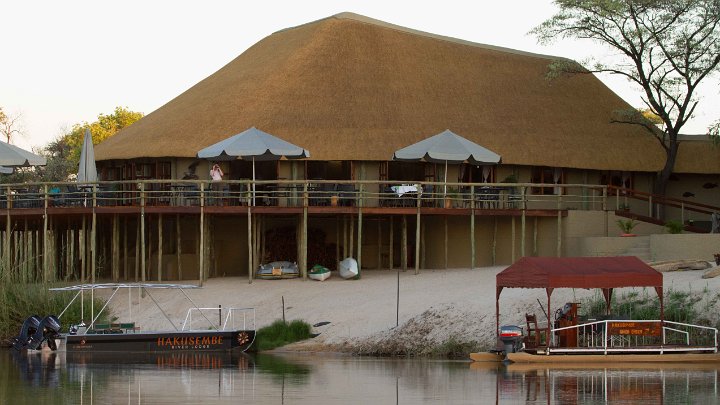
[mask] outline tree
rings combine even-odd
[[[560,9],[558,13],[531,31],[544,44],[559,38],[588,39],[609,46],[620,53],[618,62],[598,63],[591,69],[586,69],[575,63],[554,61],[550,70],[551,74],[604,72],[624,76],[642,89],[644,103],[650,111],[661,119],[663,130],[659,129],[643,116],[641,112],[620,112],[612,121],[641,125],[655,136],[666,153],[666,163],[656,177],[653,192],[665,195],[667,183],[674,168],[678,150],[678,136],[683,126],[691,119],[699,101],[696,96],[696,91],[701,83],[720,69],[720,0],[554,0]]]
[[[6,142],[11,143],[13,136],[18,135],[23,135],[19,127],[21,118],[21,114],[11,114],[9,117],[2,109],[0,106],[0,134],[5,137]]]
[[[93,144],[98,144],[109,137],[143,117],[143,113],[131,111],[125,107],[116,107],[113,113],[108,115],[102,114],[98,114],[98,120],[91,123],[85,122],[74,125],[69,133],[63,136],[65,143],[70,147],[70,154],[67,158],[76,166],[78,164],[83,143],[85,130],[90,129],[93,141]]]

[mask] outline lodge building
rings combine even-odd
[[[659,215],[684,222],[688,231],[703,233],[720,195],[720,148],[713,148],[705,137],[685,137],[666,196],[651,195],[653,180],[666,159],[659,141],[640,126],[612,122],[614,115],[631,107],[590,73],[547,79],[548,65],[561,58],[486,45],[420,32],[347,12],[273,33],[217,71],[129,127],[95,147],[100,182],[84,192],[69,190],[61,197],[43,194],[38,205],[5,204],[4,264],[12,264],[43,252],[43,273],[53,277],[160,280],[237,276],[252,277],[257,264],[278,260],[297,261],[303,271],[317,263],[334,269],[339,259],[355,256],[363,269],[472,267],[509,264],[522,256],[567,256],[601,254],[589,248],[584,238],[617,236],[616,219],[631,216],[642,221],[636,232],[644,235],[663,232]],[[502,156],[496,165],[394,161],[395,151],[447,130]],[[304,159],[199,159],[197,151],[254,127],[307,150],[311,156]],[[223,182],[212,183],[208,171],[217,160],[224,173]],[[21,238],[36,238],[35,252],[17,253]]]

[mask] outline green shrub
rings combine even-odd
[[[256,334],[256,339],[252,347],[257,351],[269,350],[302,340],[305,340],[311,337],[311,326],[307,323],[301,320],[295,320],[288,323],[281,320],[276,320],[270,325],[259,329]]]
[[[0,283],[0,342],[6,344],[13,337],[17,335],[25,319],[33,314],[42,317],[49,315],[59,315],[75,296],[76,292],[57,292],[49,291],[49,288],[62,286],[53,284],[28,284],[16,282]],[[61,319],[62,331],[66,332],[70,324],[78,324],[81,319],[80,299],[79,296],[63,315]],[[87,293],[84,298],[84,307],[85,323],[89,325],[91,302],[90,297]],[[106,301],[96,297],[94,305],[96,314]],[[106,315],[97,322],[108,322],[109,313],[106,308]]]
[[[670,220],[665,223],[665,227],[668,233],[673,234],[680,234],[682,233],[684,229],[684,225],[680,221],[674,220]]]
[[[637,224],[634,219],[630,219],[624,220],[619,218],[616,222],[618,226],[621,230],[623,233],[628,234],[632,233],[633,230]]]

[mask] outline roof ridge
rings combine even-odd
[[[308,25],[315,24],[331,19],[346,19],[377,26],[388,29],[392,29],[397,31],[458,44],[479,48],[495,51],[531,57],[558,60],[556,59],[571,60],[568,58],[530,52],[504,47],[474,42],[457,38],[435,34],[398,25],[351,12],[342,12],[327,17],[295,26],[282,29],[273,33],[272,35],[300,28]]]

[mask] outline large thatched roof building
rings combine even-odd
[[[173,157],[194,157],[199,149],[254,126],[309,149],[314,160],[388,161],[394,151],[447,128],[500,154],[504,164],[545,166],[600,170],[657,171],[663,166],[664,153],[656,140],[637,126],[610,123],[614,111],[631,107],[591,74],[546,80],[547,68],[554,57],[495,47],[424,33],[347,13],[276,32],[251,47],[230,63],[136,123],[99,145],[96,150],[98,160]],[[679,158],[678,171],[701,173],[720,173],[720,159],[709,155],[702,144]]]

